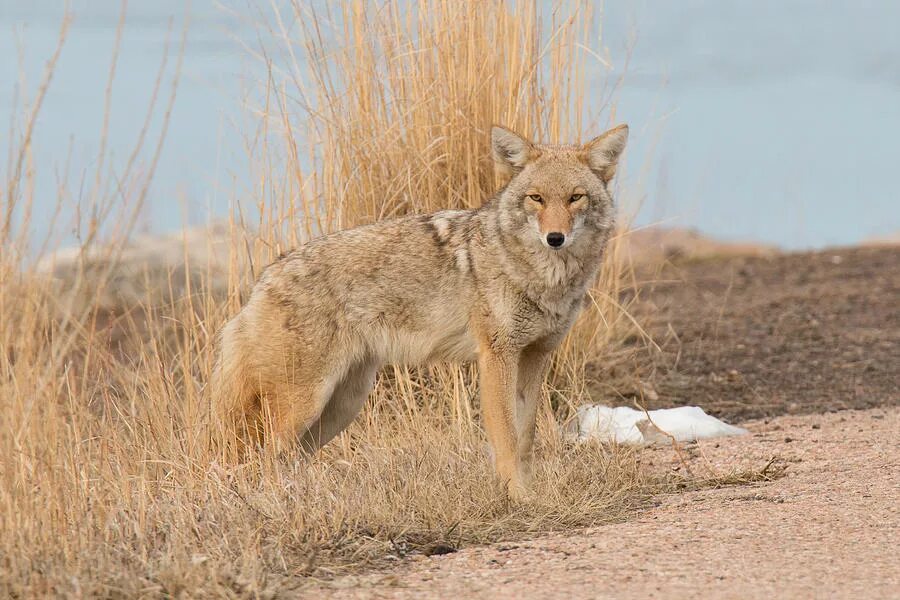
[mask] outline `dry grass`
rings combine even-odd
[[[621,343],[642,333],[617,300],[629,277],[620,260],[607,261],[590,307],[556,357],[540,426],[535,503],[513,506],[498,492],[488,467],[471,367],[440,365],[419,369],[391,368],[381,375],[363,417],[314,459],[260,454],[239,468],[220,466],[201,443],[207,415],[204,386],[211,366],[214,333],[237,308],[255,272],[282,249],[324,232],[412,211],[477,206],[497,188],[487,149],[489,124],[499,122],[546,141],[570,141],[601,131],[607,122],[589,122],[588,103],[609,119],[612,109],[583,94],[588,63],[597,67],[591,2],[576,2],[565,11],[541,17],[534,4],[419,2],[415,11],[395,0],[377,7],[363,0],[344,0],[326,16],[297,3],[291,14],[272,14],[268,22],[282,42],[270,63],[258,131],[249,147],[257,187],[232,221],[225,259],[197,260],[197,241],[186,242],[180,268],[122,268],[128,234],[150,183],[156,146],[147,151],[142,133],[134,156],[149,156],[150,170],[138,171],[135,161],[108,186],[101,162],[87,201],[98,209],[81,236],[90,246],[104,230],[111,243],[82,253],[67,266],[63,285],[48,283],[26,251],[33,195],[30,134],[38,110],[30,114],[11,153],[3,202],[6,216],[0,274],[0,588],[7,595],[253,595],[301,585],[307,575],[327,575],[440,543],[454,546],[618,519],[645,500],[652,487],[631,452],[616,447],[565,445],[555,425],[583,395],[586,363],[622,361],[634,349]]]

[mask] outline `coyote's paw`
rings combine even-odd
[[[521,481],[510,480],[506,487],[508,498],[513,502],[523,504],[531,503],[535,497],[534,493],[530,486]]]

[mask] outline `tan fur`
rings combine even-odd
[[[312,452],[348,426],[363,405],[378,369],[387,364],[419,364],[437,360],[468,361],[477,357],[480,368],[482,411],[498,474],[514,497],[526,495],[537,405],[550,356],[573,323],[596,276],[613,221],[613,206],[608,184],[628,135],[623,125],[581,147],[534,145],[506,128],[494,127],[491,147],[499,168],[512,175],[508,185],[479,209],[410,216],[322,236],[288,253],[265,269],[244,308],[223,328],[212,383],[213,403],[227,439],[237,439],[241,448],[265,442],[279,446],[297,442]],[[555,249],[546,242],[550,231],[565,234],[565,243]]]

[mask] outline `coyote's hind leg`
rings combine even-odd
[[[301,446],[308,452],[314,452],[323,446],[349,426],[359,413],[373,387],[378,366],[372,361],[363,361],[350,368],[344,377],[337,385],[318,419],[307,428],[301,439]]]
[[[262,418],[265,425],[266,445],[271,442],[276,453],[281,452],[296,445],[298,439],[311,425],[317,421],[331,398],[337,385],[343,374],[321,373],[309,368],[293,373],[293,377],[279,383],[272,392],[265,394],[262,399]]]

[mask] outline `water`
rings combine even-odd
[[[900,232],[900,200],[893,175],[900,148],[900,4],[889,2],[824,3],[814,0],[727,2],[718,0],[607,2],[603,35],[618,74],[623,69],[630,37],[635,42],[617,105],[618,120],[630,122],[633,134],[623,186],[628,207],[641,203],[635,221],[691,227],[724,239],[759,240],[792,249],[847,244]],[[233,3],[236,14],[222,10],[210,0],[193,1],[183,75],[166,143],[140,227],[163,232],[224,214],[237,189],[247,185],[245,139],[250,121],[243,100],[262,70],[237,41],[255,39],[253,4]],[[70,186],[76,195],[91,184],[102,124],[103,95],[120,4],[115,0],[79,0],[72,4],[76,19],[35,134],[38,210],[47,209],[56,195],[55,178],[71,148]],[[184,3],[175,0],[131,1],[113,96],[109,145],[116,165],[122,165],[138,134],[172,18],[176,44],[184,14]],[[11,89],[18,76],[15,31],[25,52],[23,71],[32,92],[55,42],[62,11],[56,0],[0,0],[0,115],[4,145],[11,109]],[[156,118],[150,132],[158,132],[161,121]],[[596,82],[607,73],[597,67]]]
[[[255,36],[253,21],[227,12],[211,0],[191,2],[183,66],[168,131],[153,182],[138,229],[164,231],[207,221],[212,216],[226,215],[234,186],[246,183],[247,160],[244,148],[244,134],[251,128],[244,100],[252,85],[244,76],[260,72],[257,64],[241,46],[241,36]],[[72,158],[68,182],[75,198],[85,198],[93,182],[104,112],[104,95],[121,6],[119,0],[76,0],[71,3],[72,25],[35,131],[35,164],[39,166],[36,193],[38,208],[48,208],[56,200],[56,171],[62,171],[71,145]],[[122,169],[138,138],[169,38],[169,57],[165,68],[158,109],[147,134],[148,144],[139,168],[148,169],[154,143],[162,127],[162,113],[171,88],[188,3],[178,0],[130,1],[112,92],[108,146],[115,169]],[[58,37],[64,3],[54,0],[0,0],[0,115],[3,139],[12,111],[12,88],[20,73],[16,55],[17,43],[24,49],[25,86],[33,96]]]
[[[900,197],[893,175],[900,148],[900,4],[893,2],[821,2],[817,0],[768,0],[749,2],[713,0],[608,3],[606,27],[613,56],[624,44],[622,32],[633,22],[638,34],[628,81],[620,97],[620,114],[639,126],[653,128],[649,113],[666,117],[639,221],[669,221],[691,226],[720,237],[759,240],[796,248],[855,243],[870,237],[900,233]]]

